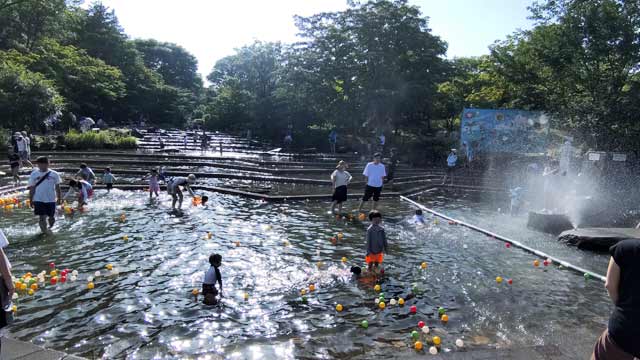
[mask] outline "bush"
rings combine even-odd
[[[137,139],[125,132],[113,130],[105,130],[98,132],[91,132],[80,133],[75,130],[70,130],[64,137],[64,143],[68,149],[131,149],[137,147]]]

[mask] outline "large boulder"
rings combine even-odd
[[[564,231],[569,230],[574,228],[573,224],[567,215],[563,214],[549,214],[537,212],[529,212],[527,227],[543,232],[556,235],[561,233]]]
[[[558,241],[566,242],[567,244],[577,246],[579,249],[597,251],[607,251],[613,245],[622,240],[629,239],[640,239],[640,229],[628,228],[580,228],[566,231],[561,233],[558,238]]]

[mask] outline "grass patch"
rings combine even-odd
[[[111,130],[104,130],[97,132],[90,131],[83,133],[81,133],[75,130],[72,130],[65,134],[63,142],[67,149],[132,149],[137,147],[137,139],[126,132]]]

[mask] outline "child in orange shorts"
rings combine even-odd
[[[368,270],[371,271],[374,265],[377,267],[383,262],[383,253],[387,251],[387,243],[386,234],[384,228],[380,225],[382,220],[382,214],[375,210],[370,212],[369,217],[371,224],[367,230],[365,238],[367,246],[367,254],[365,260],[368,265]]]

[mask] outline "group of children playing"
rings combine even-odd
[[[375,266],[376,270],[382,263],[384,259],[384,255],[388,250],[388,244],[385,229],[381,226],[382,219],[382,215],[377,209],[370,212],[368,217],[371,223],[367,229],[365,236],[366,250],[365,262],[367,263],[369,273],[373,271]],[[210,267],[205,273],[204,279],[202,285],[202,293],[204,297],[204,304],[209,305],[216,305],[218,302],[217,296],[222,294],[222,277],[219,269],[223,257],[219,254],[211,254],[209,258]],[[354,276],[360,276],[362,269],[357,266],[352,266],[350,270]],[[218,283],[220,288],[216,289],[216,283]]]

